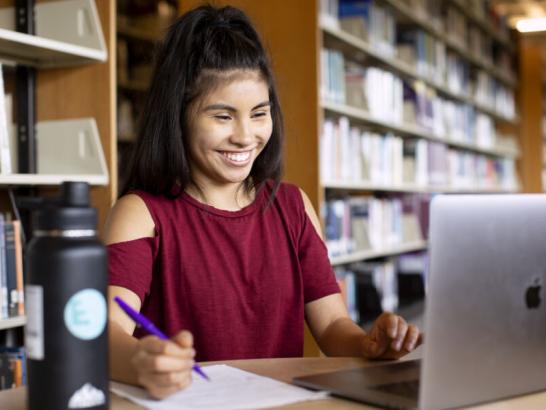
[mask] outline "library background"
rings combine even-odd
[[[527,0],[231,0],[213,4],[241,6],[255,21],[272,56],[286,121],[286,180],[303,187],[320,214],[329,255],[352,318],[363,326],[384,310],[399,312],[412,322],[421,323],[426,290],[428,207],[433,195],[445,193],[537,193],[546,190],[546,35],[522,24],[525,19],[546,17],[546,2]],[[151,74],[153,53],[165,30],[179,14],[203,2],[195,0],[74,0],[38,1],[32,10],[11,0],[0,0],[0,52],[2,97],[0,101],[0,255],[0,388],[23,385],[25,378],[23,342],[25,318],[23,294],[25,244],[31,234],[28,219],[29,198],[55,193],[63,180],[82,180],[91,184],[93,205],[99,210],[99,227],[115,200],[134,141]],[[306,337],[306,355],[320,354],[310,337]]]

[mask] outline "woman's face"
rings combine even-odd
[[[247,178],[254,162],[267,143],[272,133],[272,122],[268,86],[257,71],[237,71],[197,103],[197,109],[189,120],[190,125],[189,146],[191,158],[190,163],[193,180],[202,188],[239,184]]]

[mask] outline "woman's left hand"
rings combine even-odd
[[[364,357],[371,359],[397,359],[409,353],[422,343],[423,336],[417,327],[409,324],[401,317],[391,313],[383,313],[377,318],[369,332],[365,335],[362,348]]]

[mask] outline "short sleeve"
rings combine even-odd
[[[146,295],[150,293],[150,289],[152,278],[153,266],[154,244],[155,238],[149,237],[123,242],[115,243],[107,246],[108,260],[109,285],[123,287],[136,293],[143,304]]]
[[[303,208],[301,230],[298,252],[300,265],[302,270],[304,293],[304,302],[307,303],[326,296],[336,293],[340,293],[340,289],[335,277],[335,274],[331,266],[328,256],[326,247],[323,241],[319,236],[304,208],[303,200],[301,198],[301,204]]]

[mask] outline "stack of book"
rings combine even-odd
[[[340,0],[338,7],[338,18],[342,29],[364,40],[380,53],[387,56],[394,56],[396,53],[396,21],[393,13],[391,9],[380,4],[379,2],[367,0]]]
[[[326,201],[324,205],[324,214],[326,223],[325,230],[325,238],[329,256],[334,257],[346,255],[357,251],[368,250],[387,250],[406,243],[422,241],[422,231],[417,216],[411,213],[405,212],[401,198],[381,198],[366,196],[351,196],[341,199],[331,199]]]
[[[422,80],[403,80],[392,72],[375,67],[364,67],[353,62],[346,62],[342,53],[334,50],[321,49],[321,96],[323,101],[344,104],[365,110],[375,119],[396,124],[415,124],[439,137],[448,140],[480,144],[486,140],[486,148],[494,145],[496,132],[491,116],[475,109],[472,105],[439,96],[434,88],[427,86]],[[476,102],[508,119],[515,119],[514,93],[485,74],[478,74],[472,88]],[[452,77],[452,89],[465,88],[466,79],[455,73]]]
[[[402,138],[391,133],[383,134],[367,131],[352,125],[347,117],[341,117],[337,120],[325,119],[320,139],[320,150],[321,180],[325,182],[343,181],[347,182],[364,183],[388,187],[414,186],[422,188],[435,187],[442,189],[456,188],[461,189],[476,189],[481,188],[510,190],[518,188],[518,180],[514,158],[493,157],[448,147],[445,143],[420,139]],[[486,129],[490,124],[485,120],[478,144],[485,147],[493,146],[492,139]],[[478,116],[478,126],[482,117]]]
[[[403,27],[398,30],[397,43],[397,53],[399,58],[406,63],[408,63],[415,68],[418,73],[431,79],[438,84],[444,84],[446,77],[448,68],[447,61],[447,53],[445,43],[437,40],[425,31],[413,26]]]

